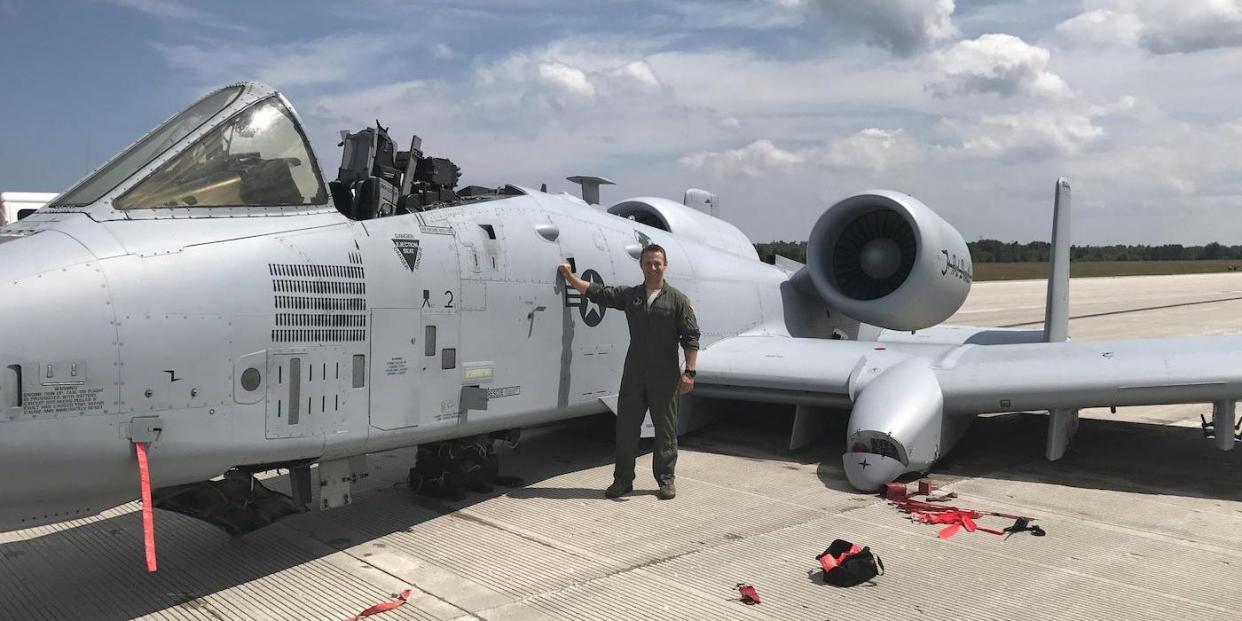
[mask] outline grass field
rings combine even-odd
[[[1206,273],[1224,272],[1236,269],[1242,270],[1242,260],[1195,260],[1191,261],[1126,261],[1104,262],[1071,262],[1071,277],[1096,277]],[[978,263],[973,265],[974,281],[1046,279],[1048,275],[1049,263]]]

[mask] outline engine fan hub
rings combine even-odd
[[[868,242],[862,249],[859,263],[862,270],[869,278],[880,280],[887,279],[895,274],[901,266],[902,254],[900,246],[894,239],[884,238],[877,238]]]

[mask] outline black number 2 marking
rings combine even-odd
[[[446,303],[445,308],[454,308],[453,304],[454,298],[453,294],[451,290],[446,290],[444,295],[448,296],[448,302]]]

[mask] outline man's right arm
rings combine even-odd
[[[591,283],[580,278],[573,273],[571,264],[567,262],[559,265],[558,269],[563,278],[565,279],[566,283],[574,288],[581,294],[585,295],[589,286]]]
[[[624,299],[625,288],[607,286],[597,283],[591,283],[578,277],[573,273],[571,264],[567,263],[561,263],[558,269],[567,284],[589,299],[606,307],[622,310],[625,308]]]

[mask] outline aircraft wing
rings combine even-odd
[[[963,345],[932,364],[943,395],[945,412],[974,413],[1092,407],[1209,402],[1242,397],[1242,336],[1221,336],[1115,341],[1092,341],[989,346]]]
[[[704,349],[698,356],[695,394],[702,396],[849,408],[861,381],[876,367],[885,368],[913,355],[937,357],[951,350],[951,346],[934,344],[894,343],[803,338],[774,335],[743,335],[722,340]]]
[[[929,344],[830,340],[766,335],[733,337],[711,345],[698,355],[695,395],[851,409],[843,464],[851,484],[862,490],[874,489],[905,472],[926,471],[960,438],[975,413],[1051,410],[1047,454],[1050,459],[1060,458],[1076,428],[1078,408],[1213,402],[1214,425],[1219,429],[1233,428],[1236,401],[1242,394],[1242,335],[1119,341],[1099,341],[978,345]],[[789,447],[796,448],[812,440],[823,416],[801,406],[796,413]],[[1232,432],[1216,434],[1219,448],[1232,446]]]
[[[967,344],[963,345],[851,341],[766,335],[729,337],[706,348],[698,355],[697,395],[788,403],[848,407],[869,382],[899,363],[912,358],[922,360],[934,375],[946,413],[959,414],[1094,407],[1209,402],[1242,397],[1242,335],[1159,339],[989,345]]]

